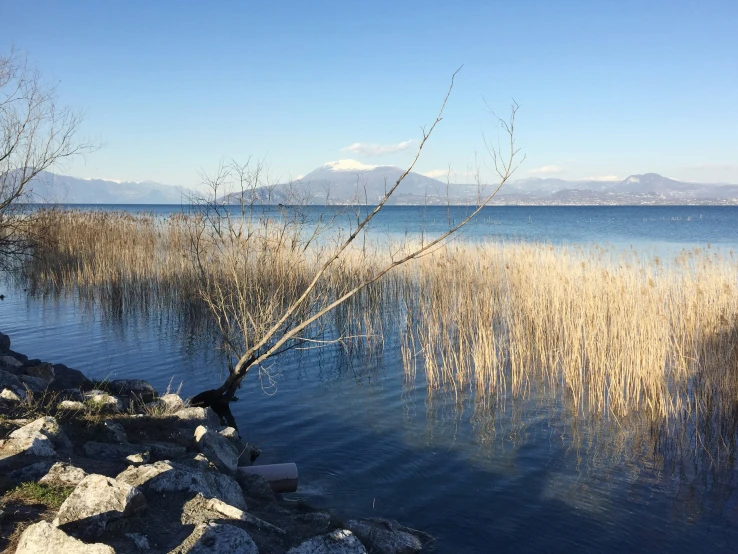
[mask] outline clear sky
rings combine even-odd
[[[62,100],[86,112],[85,134],[103,139],[103,149],[64,168],[63,174],[195,186],[201,169],[211,171],[222,157],[265,158],[279,180],[304,174],[326,162],[348,158],[375,165],[407,165],[421,135],[420,126],[432,122],[454,70],[464,63],[444,119],[420,160],[417,171],[430,172],[451,166],[459,176],[484,156],[483,132],[494,136],[494,126],[483,100],[503,114],[513,97],[520,105],[518,142],[528,156],[517,177],[552,176],[571,179],[655,172],[684,180],[738,183],[738,1],[625,0],[417,1],[328,2],[92,1],[0,0],[0,51],[7,52],[13,43],[51,80],[59,81]]]

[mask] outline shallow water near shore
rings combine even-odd
[[[668,452],[642,438],[650,436],[647,428],[620,431],[618,422],[577,421],[571,414],[564,395],[533,390],[527,399],[506,398],[503,407],[479,407],[473,400],[437,393],[429,398],[421,372],[413,383],[405,380],[399,346],[389,340],[380,359],[359,361],[345,356],[340,348],[322,348],[275,359],[269,367],[277,389],[249,374],[233,408],[244,438],[263,447],[261,463],[294,461],[300,469],[300,496],[315,504],[334,508],[346,517],[375,515],[395,519],[438,536],[438,552],[703,551],[734,550],[738,543],[738,476],[729,459],[706,464],[698,451],[680,453],[677,459],[669,459]],[[121,319],[75,298],[31,299],[20,289],[9,288],[0,307],[0,330],[11,336],[13,350],[82,370],[91,378],[146,378],[160,391],[181,384],[184,397],[218,384],[224,365],[210,339],[194,335],[176,318],[160,313]],[[587,208],[590,212],[559,208],[516,208],[509,212],[510,237],[523,235],[519,230],[529,228],[528,240],[585,243],[589,241],[645,246],[733,248],[736,242],[738,208],[683,207],[679,208]],[[571,224],[555,226],[565,213],[573,220],[618,220],[617,232],[587,234]],[[394,208],[399,215],[390,230],[400,234],[417,208]],[[534,221],[537,213],[547,224],[535,228]],[[490,220],[487,231],[505,226]],[[487,237],[472,230],[468,234],[475,239]],[[490,217],[506,217],[493,207]],[[656,222],[667,230],[656,234]],[[638,217],[645,227],[637,232]]]

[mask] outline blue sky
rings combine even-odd
[[[297,177],[328,161],[349,158],[376,165],[407,165],[421,136],[420,128],[433,120],[455,68],[464,64],[444,117],[416,169],[431,173],[451,166],[461,182],[476,159],[484,163],[483,133],[494,136],[494,123],[482,100],[503,114],[513,98],[520,104],[517,141],[528,156],[517,177],[550,176],[570,179],[627,175],[653,171],[684,180],[738,183],[738,3],[734,1],[615,1],[595,0],[408,2],[202,2],[70,1],[0,0],[0,51],[7,52],[13,43],[51,80],[58,81],[61,100],[86,112],[85,134],[103,139],[106,146],[96,153],[67,165],[61,172],[78,176],[197,185],[200,170],[211,171],[223,157],[267,159],[275,179]]]

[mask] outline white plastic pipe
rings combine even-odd
[[[274,492],[284,493],[287,492],[296,492],[298,484],[298,471],[295,463],[284,463],[280,464],[275,464],[237,467],[237,475],[255,474],[264,477]]]

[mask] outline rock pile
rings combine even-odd
[[[74,369],[29,359],[10,350],[10,339],[0,333],[0,456],[0,532],[0,550],[25,554],[55,553],[105,554],[114,552],[189,553],[283,553],[298,554],[419,553],[428,543],[427,536],[386,520],[353,520],[344,524],[331,512],[317,510],[274,493],[263,477],[237,473],[237,467],[251,464],[260,450],[241,440],[235,428],[223,427],[211,409],[191,408],[177,395],[158,396],[151,385],[141,380],[123,380],[95,385]],[[43,490],[64,491],[64,500],[41,513],[19,505],[14,492],[20,483],[34,483]],[[37,413],[42,407],[48,415],[32,418],[18,418],[19,413]],[[11,497],[16,504],[12,510],[1,504]]]

